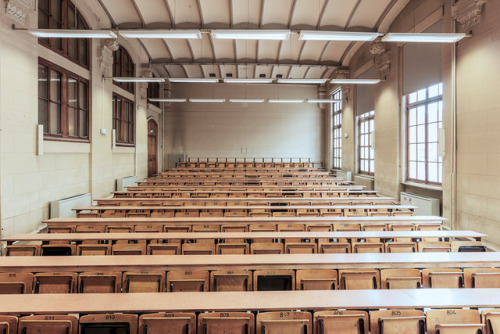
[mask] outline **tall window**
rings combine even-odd
[[[442,100],[443,88],[443,84],[439,83],[429,87],[410,94],[406,96],[407,112],[407,179],[412,181],[430,184],[442,184],[442,159],[439,153],[439,130],[442,126],[442,116],[443,104]]]
[[[135,120],[134,103],[131,101],[119,95],[115,94],[113,96],[113,128],[115,132],[116,143],[125,146],[133,146],[135,137]]]
[[[41,29],[89,29],[87,24],[84,19],[73,4],[67,0],[38,0],[38,27]],[[85,67],[89,67],[89,39],[78,39],[40,38],[39,42],[43,45],[57,52],[79,64]]]
[[[114,58],[113,71],[113,77],[135,77],[135,66],[128,52],[124,48],[120,46],[120,47],[117,51],[113,53]],[[118,86],[124,89],[129,92],[134,93],[134,83],[130,82],[120,82],[122,83],[113,82]]]
[[[332,104],[333,120],[333,167],[340,169],[342,166],[342,90],[338,88],[332,95],[332,99],[340,101]]]
[[[374,150],[372,147],[372,133],[374,129],[374,111],[371,111],[360,115],[358,119],[358,142],[359,148],[358,152],[359,158],[359,172],[365,174],[374,175]]]
[[[160,98],[160,83],[150,83],[148,84],[147,93],[148,103],[152,104],[160,108],[160,103],[158,102],[153,102],[149,101],[149,99],[156,98]]]
[[[40,59],[38,69],[38,89],[39,101],[38,106],[39,124],[44,125],[44,132],[46,137],[74,139],[88,139],[89,119],[89,90],[88,81],[70,72],[44,60]]]

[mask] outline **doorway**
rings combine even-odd
[[[148,177],[155,176],[158,172],[158,125],[154,119],[150,119],[148,122]]]

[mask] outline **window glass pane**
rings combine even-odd
[[[416,125],[417,121],[417,115],[416,110],[417,109],[413,108],[409,110],[409,125],[411,126]]]
[[[423,106],[419,106],[417,110],[417,115],[418,115],[417,119],[417,123],[420,124],[425,124],[426,120],[425,115],[425,105]]]
[[[80,82],[79,85],[79,107],[83,109],[88,109],[88,101],[87,97],[88,93],[87,84],[83,82]]]
[[[431,162],[438,162],[438,154],[439,156],[438,149],[438,144],[436,143],[432,143],[428,144],[428,161]]]
[[[57,135],[61,134],[61,105],[59,104],[54,103],[50,103],[50,134],[57,134]]]
[[[77,90],[78,82],[76,79],[69,77],[68,80],[68,90],[67,88],[68,96],[68,105],[71,107],[76,108],[78,105],[78,101]]]
[[[415,162],[410,162],[409,165],[409,178],[414,179],[416,179],[417,173],[417,163]]]
[[[133,126],[132,122],[129,126],[129,139],[130,143],[133,143],[134,141],[134,135]]]
[[[437,142],[438,140],[438,123],[432,123],[434,124],[429,124],[428,129],[428,142]]]
[[[78,120],[77,113],[77,109],[73,108],[68,108],[68,132],[69,136],[76,136],[77,134],[76,132],[78,128],[77,122]]]
[[[370,147],[370,158],[373,159],[374,159],[374,149],[371,149]]]
[[[62,40],[58,38],[52,38],[48,41],[50,41],[50,45],[55,48],[59,50],[63,49],[62,48]],[[51,27],[53,29],[61,29],[61,25],[60,24],[56,24],[54,28],[54,24],[52,24]]]
[[[415,144],[413,144],[409,146],[409,156],[410,160],[415,161],[417,160],[417,145]]]
[[[417,141],[420,143],[424,143],[425,141],[425,125],[420,125],[418,126],[417,127]]]
[[[74,9],[72,6],[68,6],[68,29],[77,29],[77,21],[75,17],[76,14]]]
[[[439,86],[440,88],[441,84],[437,84],[430,87],[429,86],[428,93],[428,98],[432,98],[440,95],[439,90]]]
[[[370,173],[374,173],[374,160],[370,160]]]
[[[441,162],[438,166],[438,182],[441,183],[442,183],[442,177],[443,173],[442,168],[442,164]]]
[[[426,93],[427,89],[422,89],[417,92],[417,101],[422,101],[426,99]]]
[[[61,1],[62,0],[52,0],[50,1],[51,5],[51,15],[55,20],[62,21]]]
[[[430,123],[439,121],[438,120],[438,112],[439,102],[435,102],[428,105],[428,122]]]
[[[416,143],[417,141],[417,128],[416,126],[409,128],[409,143]]]
[[[409,95],[409,103],[411,104],[417,102],[417,94],[416,92]]]
[[[38,3],[38,8],[42,10],[47,13],[49,12],[49,0],[39,0]]]
[[[418,167],[417,172],[417,179],[421,180],[425,180],[425,162],[421,162],[417,163]]]
[[[79,136],[82,137],[86,137],[88,136],[87,123],[87,111],[81,110],[79,113],[80,117],[79,122]]]
[[[418,161],[425,161],[425,144],[418,144],[417,147],[417,157]]]
[[[361,165],[360,170],[364,172],[365,170],[366,172],[365,161],[366,160],[361,160]]]
[[[61,102],[61,73],[58,72],[53,70],[50,70],[50,98],[52,101]]]
[[[68,39],[68,53],[69,57],[75,60],[77,60],[78,54],[77,55],[78,51],[77,40],[75,39]]]
[[[46,14],[39,10],[38,15],[38,25],[39,29],[48,29],[49,27],[49,18]]]
[[[78,39],[78,61],[83,64],[87,65],[89,64],[88,57],[88,40],[84,39]]]
[[[439,121],[442,121],[442,117],[443,103],[441,100],[438,104],[438,117]]]
[[[39,98],[46,99],[48,98],[47,89],[48,91],[48,70],[46,66],[40,65],[38,67],[38,94]]]
[[[438,174],[438,164],[436,163],[429,163],[428,168],[428,181],[431,182],[437,182],[439,181]]]
[[[44,100],[39,99],[38,102],[38,124],[40,124],[44,125],[44,133],[47,133],[48,131],[48,117],[47,102]]]

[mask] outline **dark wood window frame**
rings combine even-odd
[[[360,115],[358,119],[358,155],[359,173],[374,176],[374,166],[372,167],[372,162],[374,164],[374,150],[372,147],[372,141],[371,137],[374,130],[374,122],[375,112],[371,111]],[[366,150],[366,155],[362,154],[363,150]],[[363,131],[363,125],[365,125],[365,131]],[[363,166],[363,162],[368,165]]]
[[[156,98],[161,98],[160,94],[161,88],[160,89],[161,85],[160,83],[154,83],[152,82],[148,84],[147,93],[148,103],[160,108],[160,103],[158,102],[153,102],[149,101],[149,99]]]
[[[124,47],[120,46],[118,50],[113,53],[113,77],[135,77],[135,65],[129,53]],[[114,85],[122,88],[128,92],[133,93],[135,92],[135,83],[131,82],[117,82],[113,81]]]
[[[443,84],[439,83],[410,94],[405,96],[406,108],[406,180],[427,185],[442,186],[442,173],[443,163],[442,159],[439,155],[439,134],[438,129],[442,127],[443,122],[442,115],[443,108],[442,103]],[[437,181],[431,181],[429,175],[430,164],[435,164],[437,169]],[[429,120],[429,106],[437,106],[435,120]],[[419,159],[418,150],[419,145],[425,146],[425,155],[423,159]],[[424,170],[425,178],[418,178],[419,171],[418,164],[424,164]],[[423,134],[424,138],[423,142],[418,140],[419,135],[418,132],[420,126],[424,129]],[[417,98],[413,101],[409,97],[416,94],[425,94],[425,97]],[[430,89],[437,88],[437,94],[429,98]],[[422,117],[418,115],[418,109],[425,110],[423,114],[424,120],[417,120]],[[415,112],[415,120],[411,125],[410,112]],[[410,131],[415,128],[414,141],[410,138]],[[431,151],[436,154],[435,161],[431,161],[430,156]],[[415,152],[413,160],[411,156],[411,146],[414,146]],[[412,177],[411,164],[415,164],[414,178]],[[433,139],[431,141],[431,135],[430,127],[434,127]],[[430,150],[430,145],[434,145],[434,150]]]
[[[113,96],[112,106],[113,112],[113,128],[115,131],[115,141],[117,146],[135,147],[135,125],[136,119],[135,106],[134,102],[118,94],[114,93]],[[128,132],[128,138],[125,137]]]
[[[70,29],[74,27],[69,27],[70,17],[70,9],[74,13],[77,26],[76,28],[85,30],[89,29],[89,26],[84,18],[78,10],[76,6],[68,0],[60,0],[60,6],[61,18],[59,19],[53,17],[52,2],[48,0],[39,0],[38,3],[39,29]],[[89,70],[90,66],[90,39],[71,39],[72,41],[76,41],[76,57],[71,56],[69,47],[70,39],[53,39],[39,38],[39,43],[44,46],[83,67]],[[84,60],[79,59],[80,49],[85,44],[85,49]],[[41,26],[41,17],[43,16],[47,18],[48,26]],[[42,1],[47,1],[48,12],[43,8]],[[60,42],[60,47],[56,46]]]
[[[46,98],[39,97],[39,105],[46,102],[47,121],[47,125],[44,129],[44,140],[51,140],[73,141],[84,142],[89,142],[90,136],[90,120],[91,116],[90,89],[89,81],[75,74],[42,58],[39,58],[39,65],[46,67],[49,74],[51,70],[61,73],[61,82],[60,101],[51,100],[51,78],[48,73],[48,77],[46,91]],[[50,133],[51,123],[53,121],[50,116],[50,106],[54,103],[60,104],[60,134],[54,134]],[[69,79],[77,80],[76,91],[76,108],[71,106],[68,97],[69,84]],[[70,135],[69,112],[70,107],[77,110],[77,125],[76,127],[77,135]],[[84,105],[81,105],[80,92],[80,83],[86,84],[86,96],[84,100]],[[83,112],[87,113],[83,124],[85,136],[79,134],[82,123],[80,117]]]
[[[332,153],[333,161],[333,168],[341,169],[342,165],[342,109],[343,107],[342,102],[336,102],[332,104],[332,119],[333,143],[332,147],[333,151]],[[332,94],[332,99],[337,100],[342,100],[342,92],[341,87]]]

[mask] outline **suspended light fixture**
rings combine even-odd
[[[324,41],[373,41],[382,34],[375,32],[359,32],[337,31],[312,31],[304,30],[300,32],[299,39],[301,40]]]

